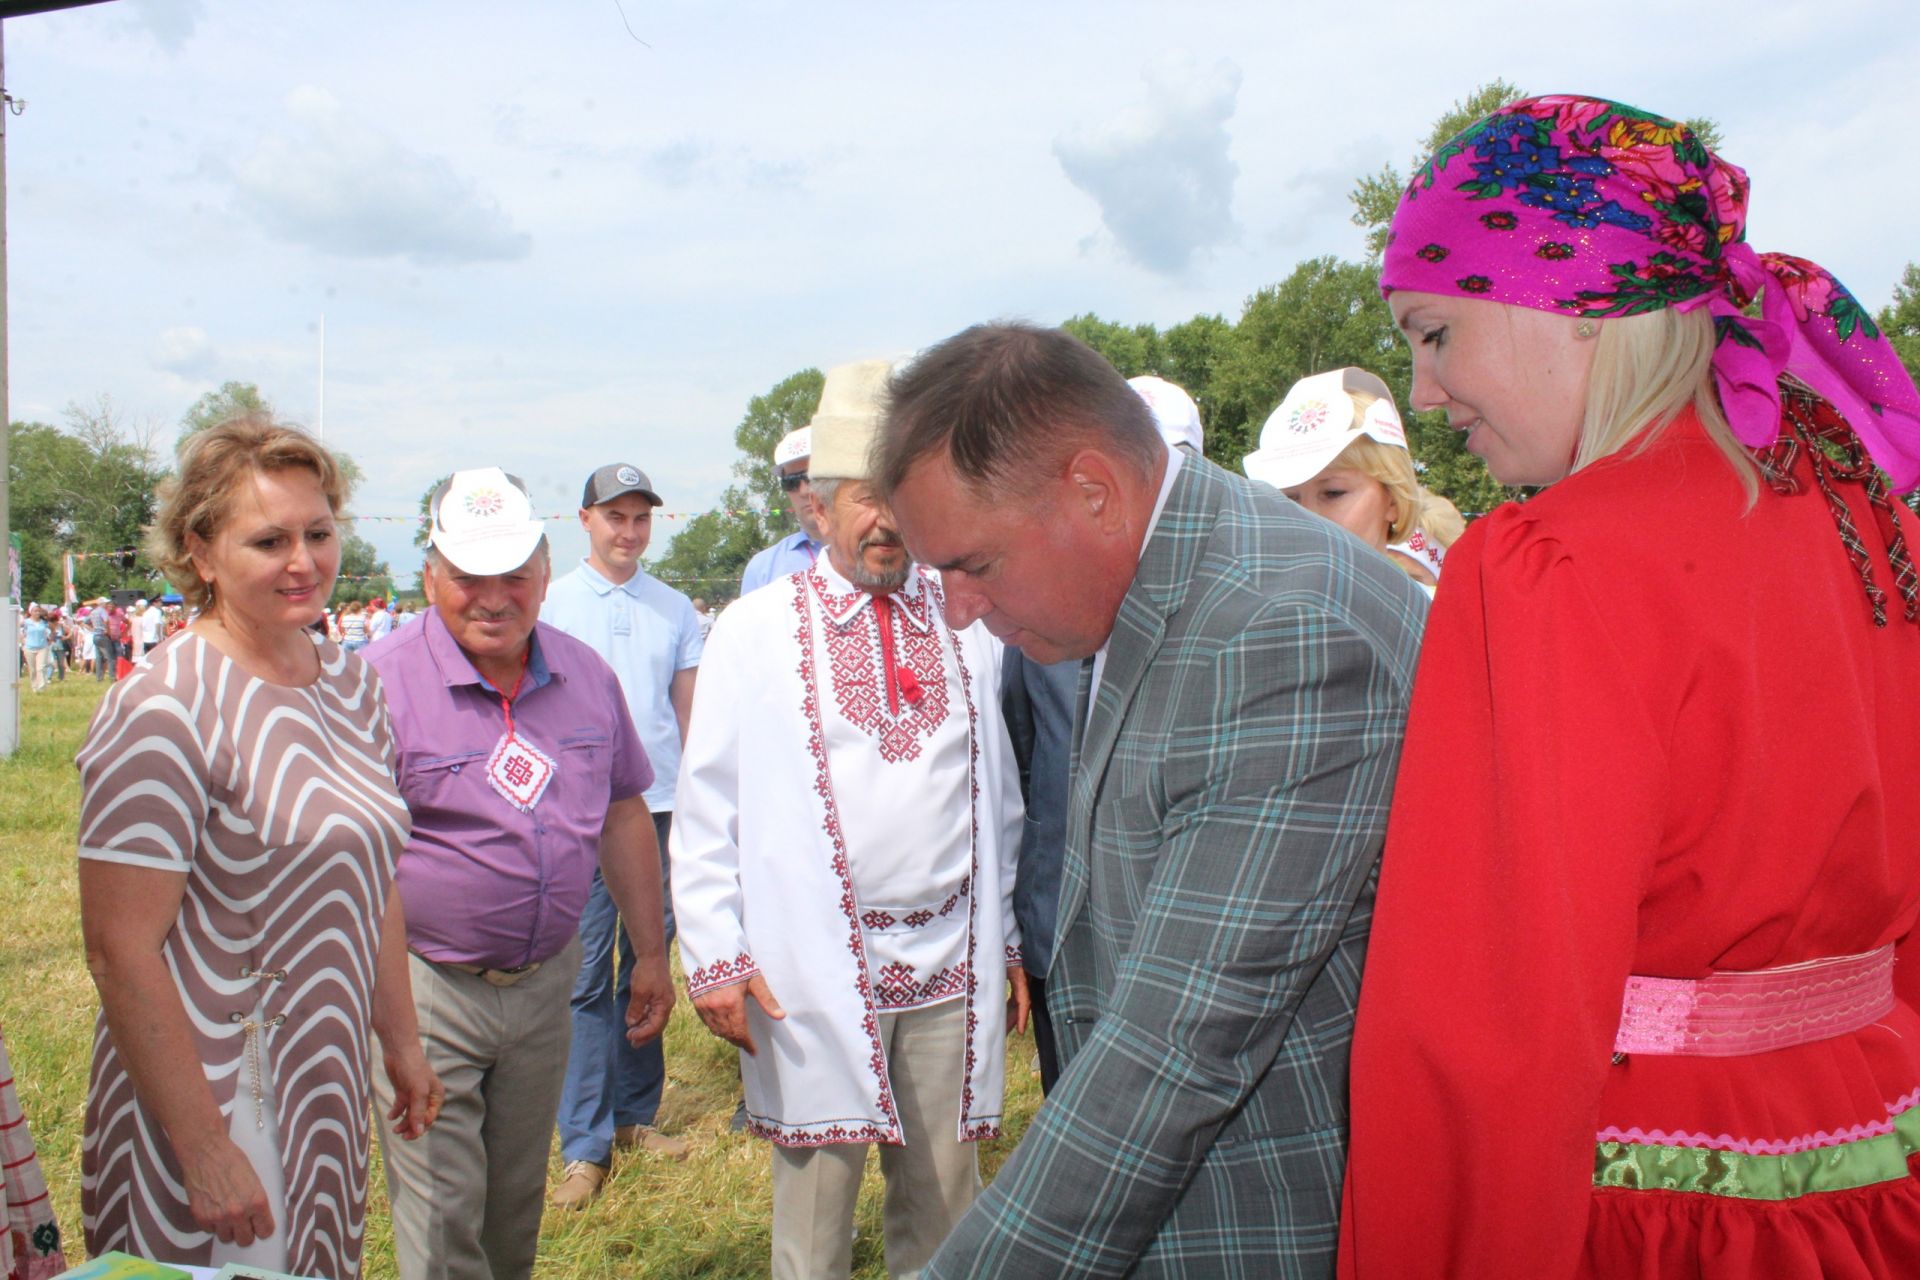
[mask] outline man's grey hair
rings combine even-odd
[[[813,498],[824,508],[832,508],[837,493],[843,482],[843,478],[812,478],[809,482]]]

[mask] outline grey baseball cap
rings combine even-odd
[[[586,483],[581,504],[583,508],[599,505],[629,493],[637,493],[646,498],[655,506],[663,505],[663,500],[653,489],[646,474],[630,464],[610,463],[595,470]]]

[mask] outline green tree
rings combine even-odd
[[[1087,313],[1066,319],[1060,326],[1100,353],[1126,378],[1149,374],[1166,379],[1190,393],[1200,411],[1208,456],[1237,468],[1237,457],[1229,463],[1215,453],[1215,438],[1212,428],[1216,407],[1214,380],[1216,366],[1231,342],[1233,327],[1219,315],[1199,315],[1161,332],[1150,324],[1123,325]]]
[[[752,399],[743,418],[734,431],[734,442],[741,454],[732,466],[733,475],[744,484],[750,502],[728,501],[725,506],[768,513],[779,512],[786,502],[773,471],[772,452],[784,436],[808,423],[816,412],[825,377],[818,369],[809,368],[788,376],[767,392]],[[769,542],[791,530],[791,524],[768,515],[769,524],[760,531],[770,535]]]
[[[394,583],[387,562],[380,560],[372,543],[343,528],[341,538],[341,560],[338,579],[330,600],[330,604],[337,605],[353,599],[365,600],[375,596],[390,600],[394,597]]]
[[[76,481],[86,468],[85,445],[45,422],[10,423],[8,496],[11,530],[21,538],[20,587],[22,601],[51,601],[60,597],[59,556],[68,549],[76,526]]]
[[[812,420],[825,378],[819,370],[811,368],[790,375],[765,393],[752,399],[733,436],[739,455],[732,468],[736,483],[726,489],[717,508],[693,518],[675,533],[652,570],[690,595],[698,594],[717,605],[737,596],[739,575],[756,552],[789,533],[792,524],[781,513],[785,504],[770,456],[782,437]]]
[[[1210,431],[1218,437],[1220,454],[1236,464],[1257,445],[1260,428],[1294,382],[1310,374],[1348,365],[1368,368],[1394,384],[1404,383],[1409,360],[1379,293],[1377,268],[1328,256],[1302,262],[1281,283],[1259,290],[1247,300],[1229,341],[1217,359],[1211,392],[1217,410]]]
[[[1060,326],[1103,356],[1126,378],[1148,374],[1167,376],[1161,372],[1163,361],[1163,340],[1155,326],[1145,323],[1127,326],[1103,320],[1090,312],[1068,318]]]
[[[1911,262],[1906,265],[1900,281],[1893,289],[1892,301],[1878,313],[1877,321],[1912,377],[1920,382],[1920,263]]]
[[[452,477],[450,472],[429,484],[420,497],[418,506],[419,516],[418,526],[412,539],[413,545],[423,551],[427,548],[430,539],[432,518],[432,499],[435,492]]]
[[[1388,227],[1407,179],[1390,163],[1376,173],[1360,178],[1348,197],[1354,208],[1350,220],[1367,231],[1367,249],[1372,259],[1378,261],[1384,249]],[[1507,104],[1528,95],[1518,87],[1498,78],[1458,100],[1437,119],[1417,149],[1409,167],[1414,168],[1466,127]]]
[[[1219,448],[1237,471],[1242,457],[1257,445],[1261,427],[1295,381],[1309,374],[1349,366],[1367,369],[1388,382],[1407,425],[1410,448],[1425,487],[1450,499],[1464,513],[1483,513],[1515,493],[1495,482],[1441,413],[1417,414],[1411,410],[1411,356],[1379,291],[1379,266],[1324,257],[1301,263],[1285,281],[1255,294],[1246,305],[1215,380]]]
[[[12,528],[22,536],[22,597],[57,601],[61,594],[60,562],[63,554],[76,554],[75,583],[83,598],[131,581],[144,585],[153,578],[142,559],[133,553],[153,512],[153,490],[160,476],[150,444],[151,431],[123,426],[110,400],[103,397],[92,406],[69,405],[64,429],[41,423],[10,424],[9,493]]]
[[[1895,285],[1891,303],[1878,313],[1877,322],[1912,378],[1920,383],[1920,263],[1911,262],[1906,265],[1899,283]],[[1920,514],[1920,489],[1906,495],[1906,501],[1911,508]]]
[[[234,417],[257,412],[272,413],[271,407],[255,384],[229,380],[216,390],[204,394],[191,405],[182,417],[180,436],[182,440],[202,430]]]
[[[1218,314],[1196,316],[1166,330],[1161,337],[1162,361],[1156,373],[1186,390],[1194,399],[1201,415],[1207,456],[1224,466],[1237,469],[1238,457],[1230,459],[1221,451],[1213,425],[1220,414],[1216,387],[1218,366],[1231,347],[1234,326]]]

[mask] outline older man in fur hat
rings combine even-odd
[[[871,360],[830,371],[812,427],[812,490],[826,529],[825,555],[736,603],[717,620],[708,641],[680,773],[671,870],[689,993],[708,1028],[740,1047],[750,1129],[774,1142],[773,1276],[848,1276],[851,1265],[851,1225],[868,1143],[881,1143],[888,1270],[916,1272],[980,1192],[974,1141],[999,1132],[1010,988],[1015,1025],[1025,1029],[1026,987],[1009,899],[1021,822],[1018,778],[997,703],[1001,647],[983,629],[949,627],[938,578],[911,562],[866,477],[888,364]]]

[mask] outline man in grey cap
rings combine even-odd
[[[618,676],[630,714],[654,769],[654,782],[645,793],[663,857],[664,936],[670,941],[675,933],[664,862],[674,805],[675,782],[704,639],[700,623],[688,597],[652,576],[638,562],[650,543],[653,512],[662,502],[646,474],[629,463],[610,463],[595,470],[585,484],[579,515],[590,545],[584,562],[551,584],[541,619],[587,644],[605,659]],[[571,1049],[558,1121],[565,1172],[551,1199],[557,1208],[581,1209],[599,1195],[616,1148],[681,1160],[687,1156],[686,1142],[654,1128],[666,1074],[659,1040],[637,1047],[628,1042],[622,1017],[631,989],[634,948],[602,878],[596,876],[580,926],[583,960],[572,996]]]

